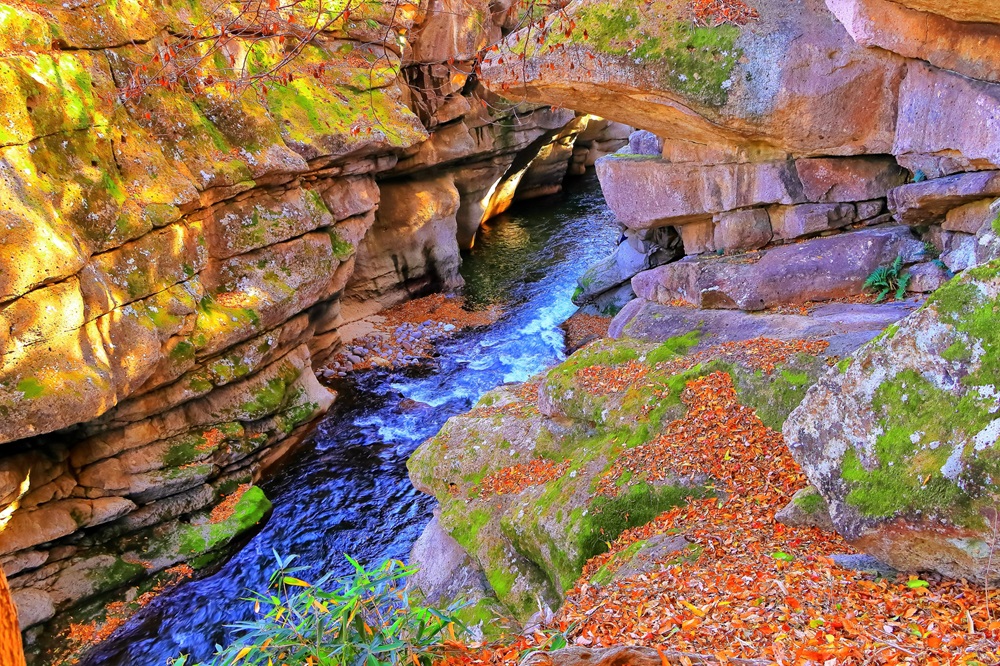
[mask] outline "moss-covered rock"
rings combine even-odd
[[[769,374],[756,372],[730,359],[703,352],[696,358],[689,353],[701,338],[697,330],[659,344],[628,340],[600,340],[579,351],[559,365],[525,385],[501,387],[487,394],[470,413],[450,419],[438,435],[421,446],[407,463],[415,486],[436,496],[441,505],[440,524],[479,564],[495,595],[512,617],[523,622],[544,606],[555,607],[577,580],[588,559],[606,551],[609,543],[627,529],[644,525],[667,509],[712,492],[710,478],[689,475],[680,470],[611,471],[623,451],[649,443],[671,422],[686,414],[680,395],[689,381],[720,370],[732,374],[741,398],[766,410],[769,422],[779,425],[825,366],[825,360],[804,354],[792,358]],[[636,558],[615,561],[615,570]]]
[[[208,566],[225,555],[227,545],[252,529],[268,516],[272,505],[261,489],[255,485],[229,490],[224,506],[189,513],[181,520],[170,520],[156,526],[119,536],[81,556],[72,557],[62,562],[54,574],[38,582],[32,591],[47,600],[51,611],[65,611],[48,624],[40,626],[42,631],[29,632],[28,653],[38,663],[73,664],[90,645],[69,631],[69,625],[76,624],[81,629],[89,625],[100,629],[114,614],[119,624],[161,591],[165,585],[178,579],[178,574],[168,568],[185,561],[197,570]],[[67,608],[85,591],[84,597],[94,597],[90,601]],[[35,621],[49,619],[39,616]],[[145,594],[140,603],[135,600]]]
[[[549,33],[549,42],[554,44],[566,41],[578,45],[585,45],[596,52],[610,56],[626,56],[634,62],[649,66],[660,77],[662,85],[701,103],[717,106],[725,104],[733,84],[734,68],[743,52],[735,43],[742,30],[736,25],[697,26],[692,23],[683,8],[668,2],[655,2],[661,20],[649,20],[648,8],[641,9],[637,3],[588,2],[580,4],[574,13],[575,27],[569,31],[568,38],[557,29]],[[541,45],[539,51],[548,45]]]
[[[830,154],[875,153],[890,149],[897,108],[890,97],[876,99],[864,92],[865,86],[893,86],[902,61],[880,55],[858,45],[836,21],[821,0],[808,0],[794,7],[779,0],[759,0],[740,7],[723,3],[695,5],[669,0],[574,0],[558,11],[508,37],[505,47],[487,55],[482,66],[482,81],[498,92],[516,89],[529,101],[545,101],[643,127],[670,141],[733,145],[733,149],[767,153],[772,146],[791,153]]]
[[[835,528],[865,550],[899,570],[934,569],[947,575],[980,580],[997,577],[996,571],[986,572],[991,544],[996,535],[996,504],[1000,490],[1000,415],[1000,336],[995,321],[1000,308],[1000,261],[970,270],[945,285],[920,309],[858,351],[850,362],[828,372],[787,420],[784,433],[797,460],[829,504]]]

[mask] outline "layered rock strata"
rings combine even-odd
[[[651,131],[596,163],[605,195],[626,233],[672,227],[682,240],[686,258],[675,266],[636,265],[632,289],[639,297],[664,303],[683,299],[696,306],[750,309],[857,295],[869,272],[901,255],[910,274],[909,291],[931,292],[952,274],[988,259],[993,251],[988,232],[1000,140],[1000,93],[993,44],[1000,30],[985,2],[890,2],[883,0],[806,0],[793,4],[760,0],[748,11],[696,17],[684,4],[659,2],[636,6],[592,0],[575,0],[559,15],[544,19],[508,38],[505,49],[489,54],[482,67],[485,83],[535,102],[562,103]],[[881,255],[867,227],[885,225],[914,241]],[[603,276],[599,283],[622,280],[621,261],[595,267]],[[588,292],[591,274],[581,281],[582,303],[597,296]],[[715,266],[708,256],[736,255],[740,258]],[[798,267],[780,275],[769,270],[771,263]],[[789,279],[773,297],[757,294]],[[925,244],[923,255],[913,252],[916,240]]]
[[[51,4],[0,7],[0,399],[0,511],[13,517],[0,531],[0,556],[30,645],[47,632],[45,622],[89,599],[132,586],[182,561],[201,568],[216,559],[228,543],[266,517],[271,503],[254,484],[333,402],[335,395],[316,381],[314,367],[337,348],[342,336],[342,303],[379,308],[417,291],[457,286],[459,253],[495,205],[490,195],[516,160],[523,160],[536,191],[559,183],[568,168],[576,135],[588,122],[572,112],[500,103],[462,74],[475,51],[499,35],[499,22],[460,18],[491,15],[485,5],[402,7],[375,3],[335,20],[305,46],[289,79],[235,94],[226,83],[232,71],[221,56],[207,60],[208,75],[197,84],[152,82],[125,100],[135,75],[152,61],[167,62],[173,35],[188,34],[191,24],[224,25],[239,14],[239,6],[177,7],[142,2],[126,11],[107,6],[77,10]],[[285,49],[277,40],[256,37],[226,39],[223,53],[265,69],[281,61]]]

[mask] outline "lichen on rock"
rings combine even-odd
[[[994,262],[967,271],[938,290],[924,306],[857,352],[846,367],[828,372],[810,391],[783,428],[794,455],[829,505],[835,527],[856,545],[898,569],[931,568],[950,576],[980,580],[996,578],[996,571],[987,571],[989,548],[995,537],[996,478],[1000,470],[995,450],[1000,434],[997,388],[1000,344],[994,323],[1000,300],[999,264]]]
[[[422,445],[407,463],[416,487],[435,496],[440,504],[439,523],[471,556],[511,618],[522,623],[540,610],[557,607],[576,582],[588,560],[604,552],[619,534],[647,523],[666,510],[712,493],[712,479],[678,469],[621,465],[633,455],[647,455],[643,450],[686,411],[681,395],[689,381],[720,371],[731,374],[740,396],[770,409],[769,419],[778,425],[826,363],[815,355],[791,353],[775,370],[760,373],[711,346],[699,355],[691,353],[701,335],[695,330],[658,344],[629,339],[596,341],[524,385],[502,387],[488,393],[470,413],[450,419],[437,436]],[[628,558],[618,554],[618,564],[641,566],[643,547],[638,545]],[[506,480],[499,492],[491,480],[499,474]]]

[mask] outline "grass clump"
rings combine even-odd
[[[465,628],[455,615],[465,604],[457,603],[444,610],[418,605],[411,599],[405,583],[417,570],[391,559],[370,571],[347,555],[355,572],[338,580],[328,573],[311,583],[298,577],[308,567],[292,566],[296,556],[283,557],[275,553],[278,568],[272,573],[267,591],[253,593],[246,599],[254,605],[255,619],[231,625],[238,636],[229,646],[219,648],[215,656],[201,666],[292,664],[390,666],[409,664],[428,666],[442,656],[445,640],[455,638],[455,627]],[[183,656],[173,662],[173,666],[187,666],[188,658]]]

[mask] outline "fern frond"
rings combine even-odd
[[[897,255],[897,256],[893,262],[889,271],[894,277],[899,275],[899,273],[902,268],[903,261],[901,255]]]
[[[887,287],[881,290],[878,294],[875,300],[876,304],[882,302],[887,296],[890,291],[891,290]]]
[[[898,287],[895,296],[896,300],[901,300],[904,298],[908,284],[911,282],[912,276],[909,272],[900,277]]]
[[[881,287],[884,286],[887,280],[888,276],[886,267],[879,267],[869,275],[864,284],[865,288]]]

